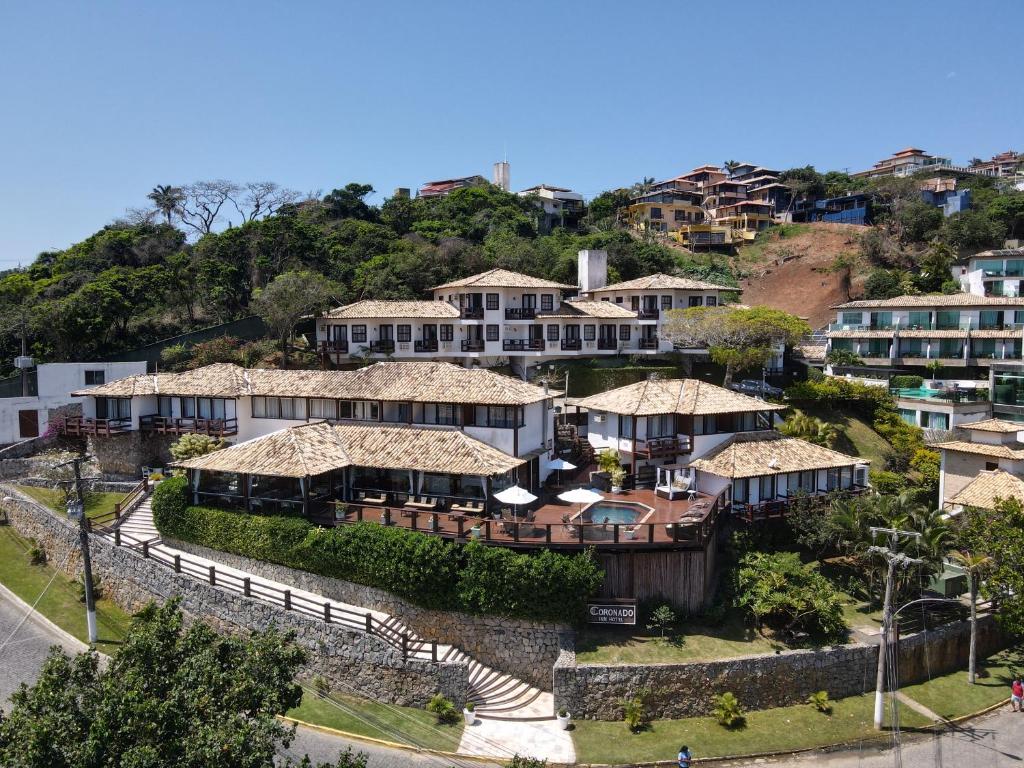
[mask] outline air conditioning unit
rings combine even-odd
[[[595,414],[594,419],[595,423],[605,423],[607,417],[603,414]]]
[[[28,356],[18,356],[14,358],[14,366],[19,369],[28,369],[34,367],[34,361],[32,357]]]

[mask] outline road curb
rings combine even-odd
[[[49,630],[80,652],[90,650],[88,645],[54,623],[30,605],[0,582],[0,597],[9,600],[31,616],[30,621],[36,621],[45,623]]]
[[[291,717],[282,714],[279,719],[286,722],[298,725],[329,735],[377,746],[417,753],[462,760],[468,760],[485,763],[502,762],[502,758],[497,758],[424,748],[414,746],[343,731]]]

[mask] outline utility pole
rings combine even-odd
[[[884,715],[884,693],[886,685],[886,664],[890,632],[893,619],[892,606],[892,597],[894,577],[897,567],[905,568],[923,562],[919,559],[911,558],[896,549],[901,537],[915,539],[920,539],[920,533],[890,528],[870,527],[872,538],[878,534],[888,535],[888,546],[870,546],[869,552],[882,555],[888,563],[883,606],[883,616],[879,644],[874,711],[874,726],[876,730],[882,730]]]
[[[20,326],[21,330],[21,357],[27,357],[27,343],[25,309],[23,306]],[[20,373],[22,393],[22,397],[29,397],[29,393],[28,372],[26,367],[21,367]]]
[[[57,466],[73,465],[76,501],[69,505],[69,516],[78,520],[79,526],[79,536],[83,562],[88,634],[90,644],[95,644],[98,639],[95,602],[93,584],[87,522],[84,507],[84,500],[83,483],[81,475],[81,462],[86,460],[87,456],[81,456]]]

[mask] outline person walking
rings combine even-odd
[[[692,757],[688,746],[684,745],[680,747],[677,759],[678,768],[691,768],[691,763]]]
[[[1024,700],[1024,686],[1018,676],[1014,678],[1011,687],[1011,695],[1010,699],[1012,708],[1014,712],[1020,712],[1022,709],[1022,700]]]

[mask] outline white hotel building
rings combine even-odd
[[[507,363],[520,375],[529,367],[552,359],[625,355],[657,355],[674,349],[661,333],[665,310],[723,304],[723,293],[735,293],[736,288],[666,275],[655,275],[611,285],[607,284],[607,252],[582,250],[579,255],[580,286],[571,286],[502,269],[495,269],[435,287],[430,301],[361,301],[330,311],[316,323],[319,354],[334,364],[348,362],[354,355],[404,360],[446,360],[468,366],[490,367]],[[705,354],[704,350],[689,350],[694,354]]]

